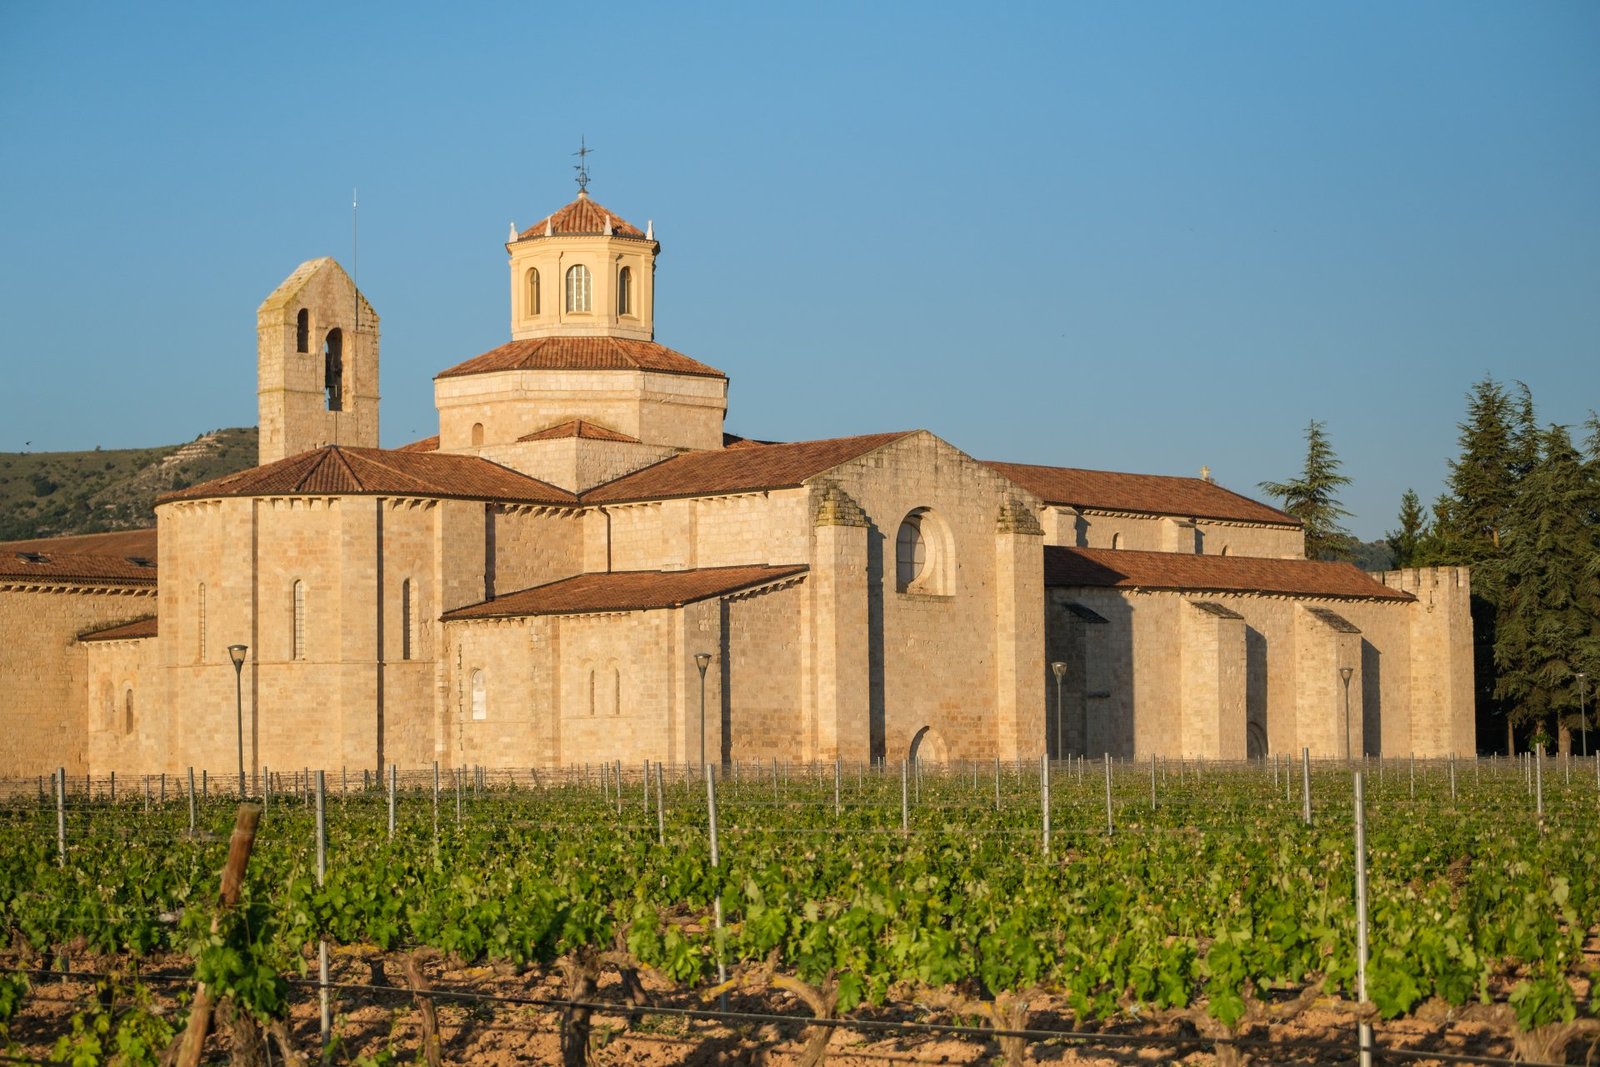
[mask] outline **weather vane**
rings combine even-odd
[[[581,193],[586,193],[589,176],[586,166],[586,156],[594,151],[587,149],[585,139],[580,137],[580,150],[572,154],[579,158],[579,163],[573,167],[577,172],[576,180]]]

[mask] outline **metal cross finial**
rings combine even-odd
[[[574,153],[579,159],[579,163],[573,167],[577,172],[576,180],[581,193],[586,193],[589,176],[586,166],[586,156],[594,151],[587,149],[585,139],[580,137],[580,150]]]

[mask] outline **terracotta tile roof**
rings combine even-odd
[[[1413,601],[1411,594],[1387,587],[1349,563],[1230,556],[1226,557],[1161,552],[1045,546],[1044,571],[1046,587],[1095,587],[1300,596],[1321,598]]]
[[[789,488],[802,484],[805,480],[906,436],[910,431],[870,435],[681,454],[592,489],[583,494],[584,503],[607,503]]]
[[[640,238],[646,237],[644,232],[589,198],[583,193],[578,198],[519,234],[518,241],[544,237],[548,228],[553,236],[568,235],[599,235],[604,233],[607,217],[609,217],[613,235]]]
[[[695,376],[725,378],[723,372],[652,341],[606,336],[549,336],[510,342],[440,372],[435,379],[475,374],[519,370],[641,370]]]
[[[987,465],[1041,498],[1047,504],[1099,509],[1294,526],[1300,526],[1299,520],[1283,512],[1199,478],[1133,474],[991,461],[985,461]]]
[[[157,616],[152,615],[133,621],[99,630],[85,632],[78,635],[80,641],[91,642],[148,638],[156,637],[158,633]]]
[[[552,504],[576,504],[574,494],[478,457],[454,454],[327,446],[316,450],[213,480],[159,497],[156,503],[222,497],[284,495],[392,495]]]
[[[0,556],[13,552],[26,551],[49,553],[81,553],[111,556],[127,556],[157,559],[157,530],[153,527],[143,528],[108,532],[0,542]]]
[[[723,432],[723,448],[746,448],[761,447],[778,443],[778,442],[747,438],[731,433]]]
[[[629,443],[640,443],[638,438],[583,419],[573,419],[520,437],[519,442],[575,438],[603,441]]]
[[[657,571],[614,572],[585,574],[517,592],[445,613],[444,620],[631,611],[673,608],[806,573],[806,565],[769,566],[751,565],[669,572]]]
[[[155,555],[116,555],[89,553],[66,553],[33,549],[6,549],[0,552],[0,583],[32,583],[132,587],[155,587],[157,573]]]
[[[436,434],[401,446],[395,451],[404,452],[434,452],[438,450],[440,441],[440,436]]]

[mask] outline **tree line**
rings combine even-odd
[[[1589,738],[1600,653],[1600,417],[1591,411],[1576,443],[1570,426],[1539,423],[1531,391],[1520,382],[1509,388],[1488,376],[1471,387],[1458,438],[1459,454],[1450,461],[1446,488],[1429,511],[1409,488],[1401,498],[1397,529],[1385,535],[1396,567],[1448,565],[1471,567],[1477,709],[1481,748],[1485,729],[1505,729],[1505,752],[1516,751],[1519,734],[1529,745],[1555,743],[1561,753],[1574,751],[1574,732],[1583,738],[1576,750],[1593,752],[1600,737]],[[1307,457],[1301,474],[1286,482],[1261,482],[1261,489],[1284,500],[1283,510],[1304,522],[1308,559],[1347,560],[1356,542],[1340,523],[1347,515],[1336,495],[1348,483],[1321,422],[1313,421],[1307,429]]]

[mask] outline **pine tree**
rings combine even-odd
[[[1501,591],[1494,645],[1497,696],[1510,702],[1508,716],[1512,724],[1552,723],[1558,727],[1562,752],[1570,751],[1570,728],[1576,723],[1579,706],[1577,672],[1583,669],[1600,633],[1600,526],[1595,520],[1600,507],[1593,461],[1584,462],[1565,427],[1553,426],[1539,435],[1532,467],[1522,480],[1516,507],[1503,530],[1503,553],[1499,565]]]
[[[1426,520],[1419,498],[1413,489],[1407,489],[1402,497],[1399,518],[1400,526],[1398,530],[1387,533],[1386,537],[1396,568],[1416,567],[1419,554],[1428,536]]]
[[[1339,524],[1339,520],[1349,515],[1335,495],[1340,488],[1349,484],[1352,479],[1339,473],[1340,465],[1324,432],[1324,423],[1313,419],[1306,430],[1307,452],[1304,467],[1300,477],[1287,482],[1261,482],[1260,489],[1284,500],[1283,510],[1303,522],[1307,559],[1330,560],[1348,558],[1353,540],[1350,534]]]

